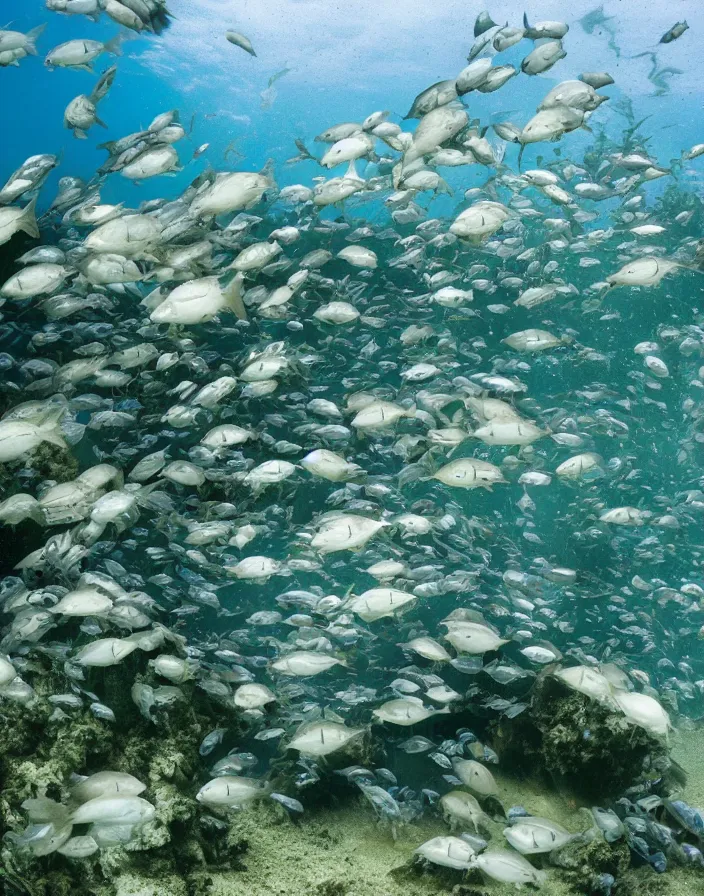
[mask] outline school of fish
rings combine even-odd
[[[704,327],[698,296],[704,295],[704,208],[682,176],[704,153],[704,142],[669,160],[655,158],[621,83],[623,135],[617,142],[599,122],[614,79],[606,72],[581,72],[549,89],[538,107],[483,122],[471,116],[472,92],[496,93],[496,111],[515,105],[514,84],[569,58],[570,25],[555,20],[499,26],[486,11],[477,17],[467,67],[415,96],[405,120],[372,109],[363,121],[333,123],[288,163],[320,164],[313,181],[278,188],[273,163],[260,170],[205,170],[181,193],[129,207],[100,200],[108,177],[141,181],[182,170],[185,130],[176,111],[164,111],[144,130],[109,137],[106,162],[89,179],[63,175],[53,198],[41,186],[60,161],[59,147],[0,175],[0,243],[15,263],[0,288],[0,535],[3,551],[0,705],[51,702],[57,721],[86,711],[108,728],[124,723],[100,687],[102,670],[126,664],[131,701],[159,738],[160,721],[199,691],[223,717],[240,719],[235,743],[225,720],[204,737],[192,793],[200,811],[220,815],[272,798],[292,814],[305,813],[307,795],[334,770],[392,831],[424,813],[446,818],[449,833],[424,842],[415,852],[421,861],[507,883],[542,885],[552,873],[539,859],[582,837],[628,838],[632,852],[660,872],[672,857],[703,868],[704,810],[657,795],[594,812],[588,830],[576,833],[518,807],[497,807],[493,749],[451,716],[497,719],[529,713],[533,683],[548,675],[663,742],[680,719],[704,716],[704,578],[702,574]],[[80,861],[143,836],[160,809],[147,783],[122,770],[76,768],[67,800],[41,792],[18,807],[11,848]],[[40,40],[49,78],[121,53],[128,32],[159,35],[170,19],[164,0],[46,0],[47,10],[74,18],[107,16],[125,30],[106,43],[78,38],[53,48],[44,24],[27,33],[0,30],[0,65],[31,65]],[[110,66],[63,113],[65,128],[88,140],[120,64]],[[373,736],[384,740],[389,768],[331,764],[333,754],[350,756]],[[399,782],[393,756],[418,754],[426,778]],[[458,171],[479,165],[486,182],[457,194]],[[215,36],[260,59],[244,33]],[[586,130],[590,145],[580,158],[570,153],[573,132]],[[520,68],[496,59],[518,44],[526,50]],[[489,817],[504,819],[503,841],[485,839]],[[280,793],[276,769],[283,758],[296,770]],[[683,21],[661,37],[666,46],[686,34]],[[433,202],[453,211],[433,217]]]

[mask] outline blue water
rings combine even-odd
[[[100,105],[100,114],[110,130],[94,127],[86,141],[74,140],[62,125],[64,107],[77,93],[89,92],[97,78],[86,72],[58,70],[51,72],[42,67],[43,56],[53,47],[76,36],[106,41],[122,29],[104,16],[98,24],[82,16],[64,16],[44,10],[40,1],[2,0],[3,17],[15,30],[26,31],[44,21],[48,25],[38,44],[39,56],[3,70],[0,88],[5,124],[13,136],[0,144],[2,171],[13,170],[28,156],[39,152],[62,153],[62,164],[48,183],[47,196],[61,175],[92,172],[106,157],[96,144],[146,127],[156,114],[175,107],[187,129],[195,115],[191,138],[179,146],[184,172],[170,181],[159,179],[134,187],[119,176],[107,179],[103,200],[135,203],[168,193],[174,196],[209,163],[215,168],[257,170],[270,158],[275,159],[278,184],[305,182],[318,171],[311,164],[282,169],[282,162],[296,154],[293,137],[309,140],[334,123],[360,120],[375,109],[390,109],[395,122],[408,111],[412,98],[424,88],[461,70],[472,42],[473,13],[457,0],[428,5],[419,0],[397,7],[359,0],[343,4],[287,0],[275,0],[263,7],[255,1],[171,2],[174,20],[162,36],[136,35],[125,44],[114,89]],[[580,71],[609,70],[617,83],[603,91],[613,98],[599,109],[599,121],[618,134],[623,122],[613,110],[622,94],[632,98],[636,120],[651,116],[646,129],[654,154],[663,162],[678,156],[681,149],[701,140],[700,112],[704,96],[696,56],[695,32],[703,13],[695,0],[677,3],[675,15],[690,22],[690,32],[674,44],[657,48],[658,37],[672,24],[672,6],[659,2],[649,6],[647,23],[641,20],[637,3],[604,2],[603,9],[615,31],[620,57],[608,45],[609,34],[600,26],[589,35],[577,21],[598,5],[581,0],[570,6],[571,31],[565,41],[569,55],[541,77],[515,79],[495,94],[471,94],[468,111],[485,123],[490,112],[523,125],[550,87]],[[530,19],[561,19],[563,3],[503,3],[498,18],[518,24],[525,9]],[[659,67],[673,66],[682,72],[670,77],[671,91],[660,97],[647,79],[651,60],[628,58],[658,48]],[[225,29],[235,28],[250,36],[258,55],[255,59],[224,41]],[[270,109],[263,110],[261,97],[270,77],[285,68],[292,70],[273,85],[277,95]],[[501,63],[519,64],[527,45],[522,43],[500,55]],[[576,159],[590,137],[581,133],[569,135],[569,151]],[[549,157],[552,150],[542,145],[525,150],[525,167],[532,167],[538,154]],[[475,169],[463,169],[459,179],[465,188],[480,183],[483,176]],[[232,141],[241,158],[227,165],[222,154]],[[207,141],[211,148],[198,161],[188,161],[194,149]],[[116,60],[103,54],[93,65],[98,74]]]

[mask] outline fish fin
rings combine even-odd
[[[40,235],[35,212],[37,197],[35,196],[25,208],[19,222],[19,229],[35,239],[39,239]]]
[[[48,424],[44,424],[38,428],[42,433],[42,440],[63,449],[68,450],[68,445],[61,434],[55,429],[55,424],[52,423]]]
[[[222,293],[227,309],[233,312],[239,320],[248,320],[248,315],[242,297],[242,285],[244,278],[243,272],[238,272],[226,287],[222,289]]]
[[[46,27],[46,22],[28,31],[25,35],[26,41],[24,48],[28,55],[37,55],[35,44],[36,39],[41,35]]]
[[[87,135],[85,131],[79,128],[73,128],[73,135],[75,139],[79,139],[83,140],[87,139]]]
[[[105,43],[103,51],[118,56],[123,55],[122,50],[122,44],[130,35],[124,32],[121,32],[110,40]]]
[[[95,123],[102,127],[107,129],[108,127],[105,122],[100,119],[100,118],[96,116],[95,119]]]
[[[33,799],[28,799],[23,802],[21,807],[28,812],[30,821],[37,823],[45,823],[50,822],[59,825],[65,824],[68,817],[68,809],[61,804],[44,796],[40,796]]]
[[[526,12],[524,10],[523,19],[523,24],[525,29],[530,29],[530,27]]]
[[[77,65],[70,67],[77,70],[81,70],[86,71],[94,75],[94,70],[90,64],[84,64],[86,63]]]
[[[274,168],[274,161],[272,158],[268,158],[264,166],[258,173],[263,176],[269,178],[273,180]]]
[[[38,427],[42,432],[46,429],[57,429],[63,416],[66,411],[66,404],[62,403],[63,404],[54,404],[45,411],[38,426]]]

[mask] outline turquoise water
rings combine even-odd
[[[331,800],[391,829],[440,819],[440,798],[455,786],[476,793],[494,821],[521,817],[464,778],[457,759],[476,760],[518,782],[529,764],[545,794],[569,793],[577,805],[617,807],[626,862],[647,874],[700,866],[703,822],[695,807],[673,815],[671,799],[692,800],[669,751],[678,731],[700,731],[704,697],[700,395],[704,387],[700,87],[695,53],[704,18],[694,3],[680,3],[675,14],[690,27],[674,40],[658,42],[674,24],[670,7],[658,3],[645,20],[635,3],[574,4],[564,33],[560,4],[526,9],[528,34],[504,51],[477,47],[476,59],[517,69],[496,92],[471,91],[418,120],[403,118],[420,91],[465,69],[475,21],[458,2],[383,8],[360,0],[344,8],[300,0],[260,5],[173,1],[163,33],[124,31],[104,13],[97,22],[6,0],[8,29],[23,33],[46,22],[34,54],[0,71],[7,135],[0,148],[1,182],[35,154],[52,154],[45,180],[9,197],[0,212],[35,202],[41,238],[20,231],[2,244],[0,499],[3,624],[0,707],[14,733],[2,748],[4,861],[11,891],[34,893],[49,873],[98,892],[121,870],[179,870],[178,849],[201,850],[203,868],[237,868],[223,845],[234,809],[265,799],[305,825]],[[593,108],[557,107],[571,120],[550,139],[531,143],[526,126],[549,91],[586,73],[602,71],[615,81],[590,92],[575,82]],[[99,55],[91,72],[42,65],[53,48],[76,38],[105,41],[124,33],[122,56]],[[85,139],[74,139],[63,120],[67,104],[115,63],[116,76]],[[155,117],[170,110],[175,169],[155,176],[122,176],[124,147],[138,155],[168,144]],[[78,217],[100,203],[113,221],[139,214],[158,234],[137,247]],[[174,292],[207,277],[218,302],[192,319],[158,318]],[[203,213],[197,208],[229,172],[261,173],[252,197]],[[566,56],[535,77],[521,71],[522,61],[548,40],[562,40]],[[64,266],[54,286],[33,288],[15,274],[35,262]],[[419,150],[419,134],[446,109],[462,124]],[[323,206],[315,197],[331,177],[353,186],[349,198]],[[314,469],[322,449],[358,467],[325,477]],[[490,42],[504,23],[523,28],[523,9],[512,3],[495,12]],[[133,273],[113,281],[93,273],[108,251]],[[248,431],[226,448],[206,441],[210,429],[229,424]],[[241,251],[276,238],[279,251],[249,266]],[[314,313],[336,300],[354,319],[332,324]],[[89,813],[74,776],[129,774],[96,779]],[[595,868],[590,893],[610,893],[609,864]],[[577,731],[560,759],[554,718]],[[461,212],[485,208],[475,234],[456,224]],[[552,346],[521,345],[521,335],[536,330],[553,339]],[[256,57],[224,38],[229,28],[247,35]],[[501,879],[494,867],[475,857],[463,869]],[[348,155],[328,170],[319,161],[332,145]],[[571,476],[563,465],[577,455],[593,469]],[[223,299],[238,285],[247,320]],[[330,669],[284,669],[291,656],[302,664],[329,661]],[[264,303],[289,283],[291,294],[272,310]],[[560,880],[556,856],[534,865]],[[328,140],[314,139],[342,122],[355,125]],[[614,774],[592,787],[606,756]],[[56,208],[68,176],[76,196]],[[330,513],[348,518],[329,540]],[[58,255],[17,260],[42,245]],[[386,575],[367,571],[384,560],[398,565]],[[130,136],[112,155],[98,144]],[[534,306],[527,290],[553,289]],[[319,191],[291,200],[291,185]],[[200,390],[217,381],[223,392],[205,397]],[[445,465],[468,464],[453,480]],[[119,354],[140,345],[142,360]],[[355,525],[377,528],[353,539]],[[59,302],[83,304],[60,315]],[[319,268],[306,256],[326,252]]]

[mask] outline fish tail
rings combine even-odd
[[[129,35],[125,32],[121,32],[113,38],[104,44],[104,52],[117,56],[123,55],[122,48],[122,43],[126,40]]]
[[[238,272],[226,287],[221,291],[227,308],[235,314],[238,319],[243,320],[248,320],[247,312],[242,297],[242,285],[244,278],[243,272]]]
[[[19,222],[19,228],[30,236],[36,239],[40,239],[40,234],[35,212],[37,199],[35,196],[25,208]]]
[[[25,36],[26,41],[24,48],[28,55],[37,55],[35,43],[37,39],[43,32],[46,27],[46,22],[28,31]]]

